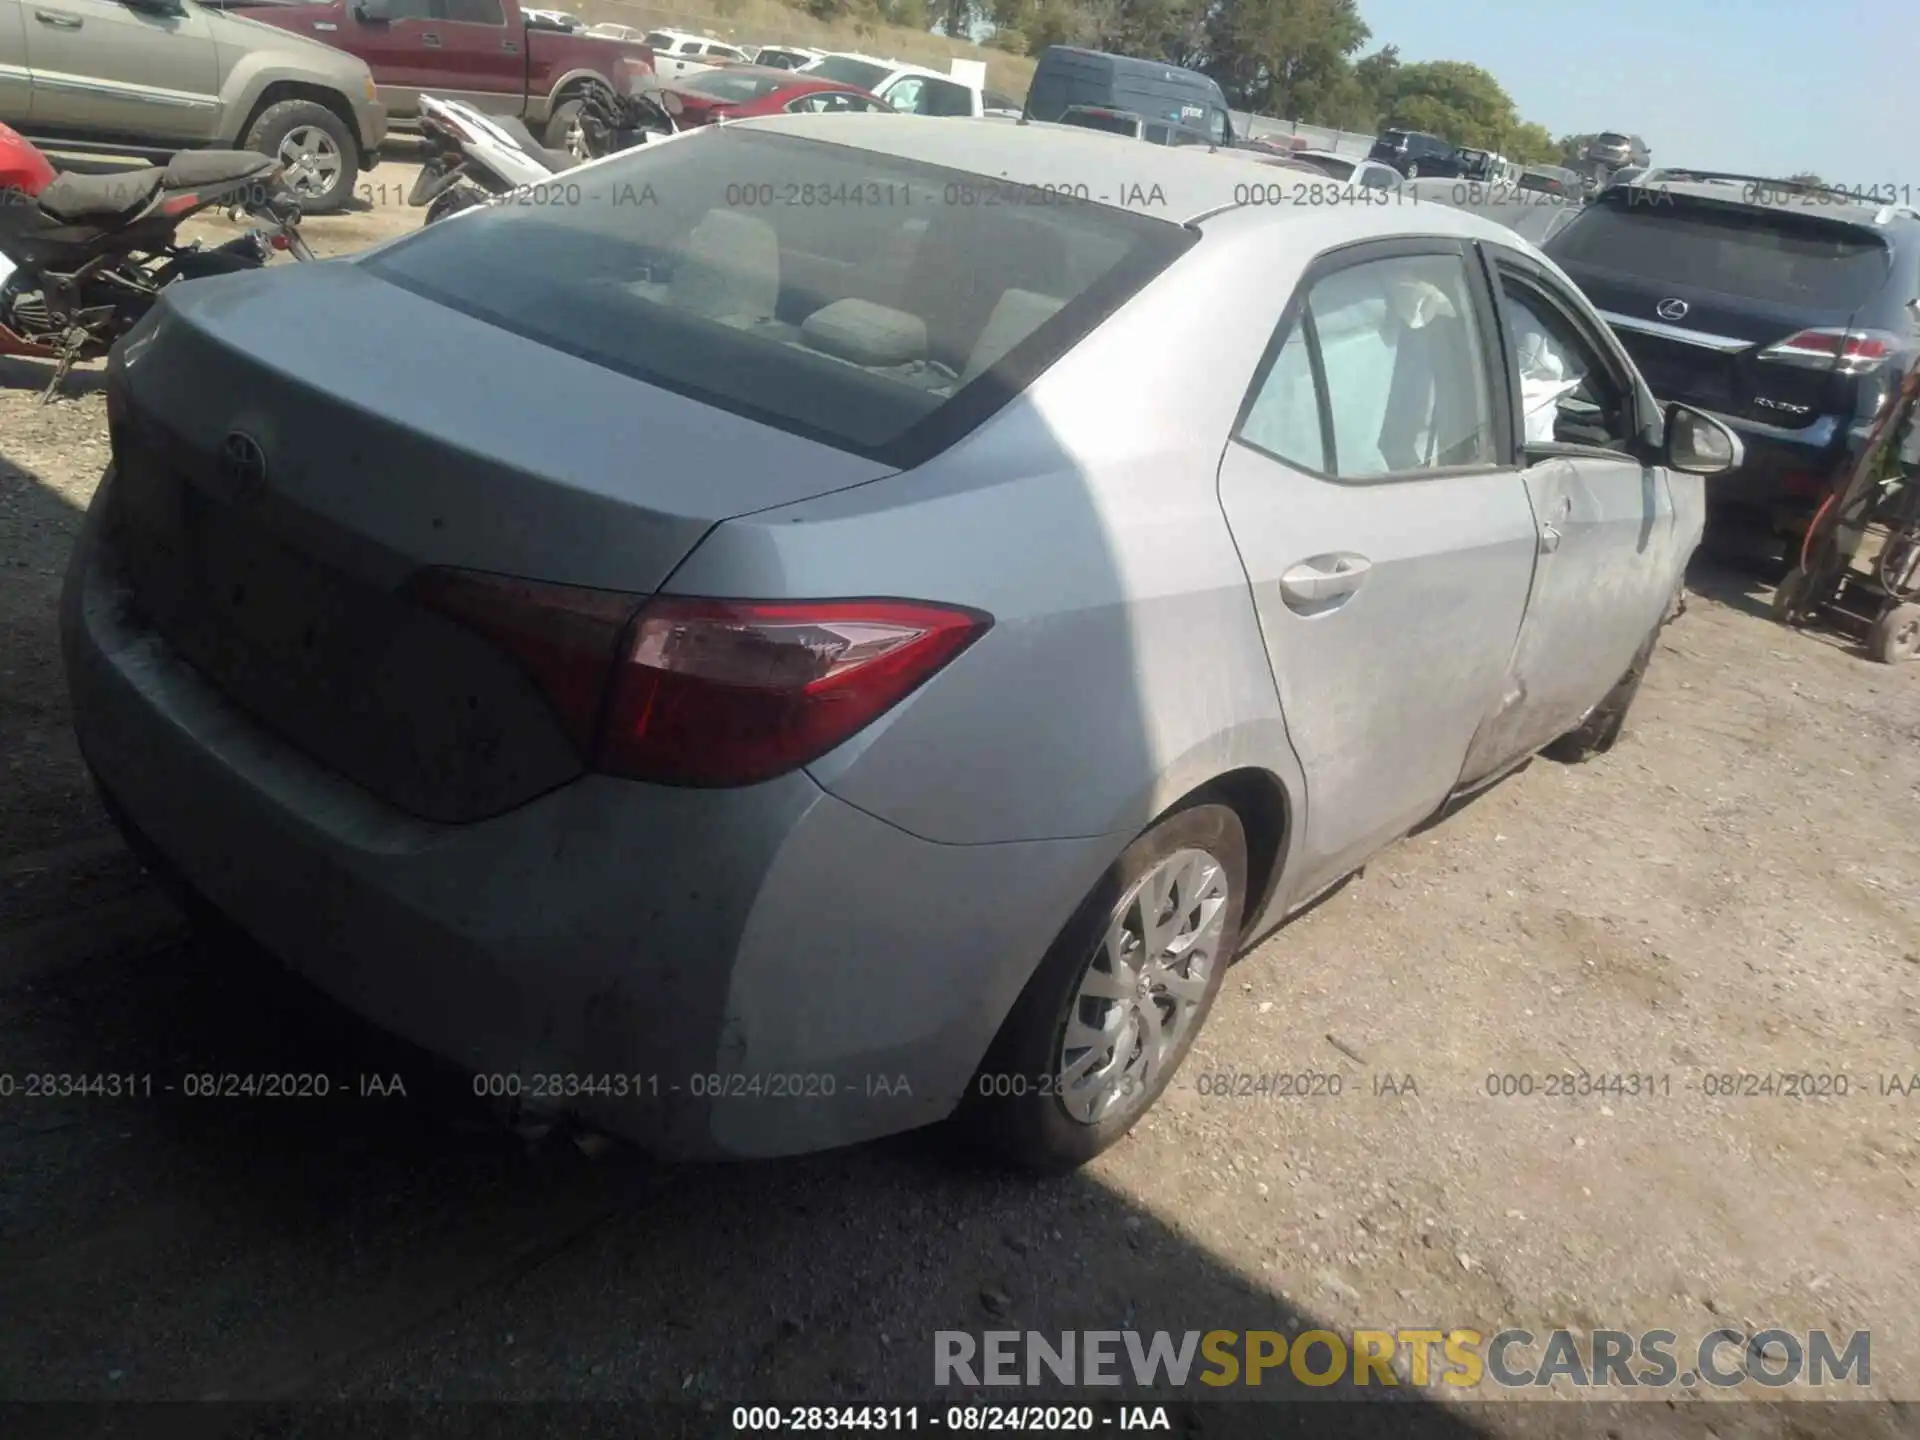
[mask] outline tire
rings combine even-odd
[[[1657,626],[1634,658],[1626,673],[1599,703],[1593,707],[1575,728],[1553,741],[1543,751],[1550,759],[1567,764],[1577,764],[1611,750],[1624,732],[1625,721],[1642,683],[1660,632]]]
[[[1779,582],[1770,603],[1770,611],[1774,619],[1783,625],[1796,626],[1801,620],[1801,608],[1806,599],[1809,587],[1809,576],[1796,564]]]
[[[570,131],[579,118],[582,108],[582,100],[574,98],[563,101],[554,108],[544,129],[543,144],[548,149],[571,153],[569,142]]]
[[[1878,619],[1868,632],[1867,649],[1872,658],[1881,663],[1896,664],[1920,659],[1920,603],[1903,603],[1893,607]]]
[[[1420,168],[1418,162],[1414,162],[1409,164],[1405,173],[1407,179],[1417,179],[1420,175]]]
[[[352,197],[359,172],[357,142],[342,119],[317,101],[288,100],[271,105],[256,118],[243,141],[246,148],[268,155],[288,168],[288,180],[305,214],[331,214],[342,210]]]
[[[1247,884],[1246,836],[1237,814],[1225,806],[1207,802],[1176,811],[1152,826],[1117,859],[1058,936],[1001,1027],[954,1119],[964,1138],[996,1160],[1030,1171],[1057,1173],[1077,1168],[1119,1141],[1151,1107],[1183,1062],[1213,1005],[1238,944]],[[1193,884],[1204,899],[1193,906],[1203,917],[1198,930],[1212,944],[1204,977],[1185,1007],[1161,985],[1121,998],[1082,994],[1083,982],[1098,988],[1114,968],[1102,941],[1120,927],[1138,960],[1140,921],[1135,902],[1167,881]],[[1106,1092],[1112,1102],[1105,1108],[1088,1106],[1098,1087],[1083,1088],[1068,1081],[1069,1019],[1113,1021],[1118,1041],[1105,1047],[1110,1058],[1129,1052]],[[1180,1028],[1166,1038],[1157,1067],[1147,1064],[1141,1053],[1140,996],[1148,996],[1159,1026],[1178,1016]],[[1177,964],[1190,967],[1202,945],[1191,945]]]

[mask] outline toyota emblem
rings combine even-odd
[[[1670,298],[1661,300],[1656,307],[1656,313],[1660,318],[1670,321],[1678,321],[1687,315],[1690,308],[1686,301],[1676,298]]]
[[[233,499],[251,498],[265,489],[268,472],[266,456],[260,445],[253,437],[236,430],[228,434],[222,443],[220,454],[220,472],[228,485]]]

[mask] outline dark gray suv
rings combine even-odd
[[[1466,173],[1467,163],[1456,146],[1441,138],[1430,134],[1399,129],[1388,129],[1379,134],[1367,158],[1387,164],[1407,178],[1430,177],[1460,177]]]

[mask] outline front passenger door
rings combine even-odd
[[[1298,894],[1324,888],[1432,813],[1450,794],[1477,729],[1495,705],[1523,616],[1533,566],[1535,526],[1506,435],[1509,397],[1496,383],[1497,334],[1485,278],[1459,241],[1435,238],[1369,242],[1332,251],[1310,268],[1272,339],[1220,467],[1219,497],[1245,567],[1289,735],[1306,779]]]
[[[1645,461],[1636,386],[1623,361],[1603,339],[1601,323],[1551,275],[1527,257],[1499,246],[1485,247],[1502,296],[1505,365],[1526,464],[1522,475],[1538,528],[1538,565],[1503,705],[1476,740],[1461,782],[1470,785],[1562,735],[1620,679],[1665,613],[1677,578],[1673,557],[1674,513],[1664,470]]]

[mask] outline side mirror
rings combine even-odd
[[[1667,466],[1682,473],[1708,476],[1725,474],[1738,469],[1744,460],[1744,444],[1732,430],[1714,418],[1677,402],[1669,407],[1666,416],[1664,460]]]
[[[372,23],[386,23],[392,19],[391,0],[355,0],[352,7],[354,15],[363,22]]]

